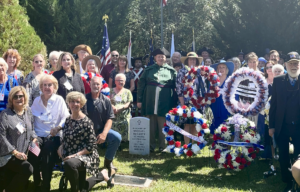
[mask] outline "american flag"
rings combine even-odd
[[[130,38],[128,48],[127,58],[128,62],[128,68],[130,69],[134,67],[132,67],[131,58],[131,52],[132,48],[131,37],[131,30],[130,32]]]
[[[34,155],[39,156],[41,150],[40,149],[35,142],[31,142],[29,146],[29,151],[31,151]]]
[[[103,67],[104,66],[111,63],[111,56],[109,40],[108,36],[107,27],[105,23],[104,27],[104,31],[102,45],[102,49],[96,54],[99,55],[100,53],[100,59],[102,63],[102,68],[99,70],[101,71]]]

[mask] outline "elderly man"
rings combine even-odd
[[[94,76],[91,80],[91,93],[86,95],[87,100],[86,104],[87,110],[87,116],[91,119],[94,124],[94,128],[97,139],[97,144],[101,144],[107,142],[108,144],[105,156],[104,167],[108,169],[110,178],[110,173],[111,169],[117,170],[117,168],[113,166],[112,162],[114,158],[122,139],[119,133],[111,129],[112,121],[115,117],[113,111],[110,100],[106,96],[101,93],[102,83],[102,77]],[[94,185],[103,180],[95,177],[92,177],[88,179],[90,190]]]
[[[155,148],[156,144],[155,139],[157,128],[159,133],[159,150],[163,152],[165,145],[165,137],[161,130],[165,122],[165,114],[172,108],[173,104],[173,100],[175,84],[177,74],[175,70],[166,63],[166,57],[163,51],[156,49],[152,54],[156,62],[155,64],[146,68],[143,73],[138,83],[137,97],[137,106],[142,109],[142,115],[147,116],[150,120],[150,148],[152,153]]]
[[[111,71],[114,70],[117,65],[117,63],[119,56],[119,54],[116,50],[111,52],[111,62],[110,64],[106,64],[103,68],[101,72],[101,76],[103,77],[107,84],[109,81],[109,79]]]
[[[181,54],[178,52],[174,52],[171,58],[173,64],[177,63],[181,63]]]
[[[84,58],[89,55],[92,55],[92,51],[90,47],[86,45],[82,44],[77,46],[76,46],[73,51],[73,53],[78,55],[78,59],[77,59],[75,64],[76,68],[76,73],[83,74],[85,73],[85,69],[83,69],[81,64]]]
[[[288,183],[285,191],[289,191],[292,187],[292,176],[288,168],[290,167],[289,152],[289,142],[292,142],[294,145],[294,156],[298,156],[300,153],[300,128],[299,130],[300,122],[300,84],[299,80],[300,68],[300,59],[298,55],[288,61],[286,66],[287,70],[287,74],[279,76],[274,78],[271,102],[269,128],[269,134],[271,137],[275,136],[276,141],[279,148],[279,159],[282,175],[281,173],[283,182]]]

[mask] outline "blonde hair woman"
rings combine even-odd
[[[44,69],[46,63],[45,62],[44,56],[41,54],[37,54],[33,57],[33,61],[32,63],[33,67],[33,71],[27,75],[24,81],[23,85],[25,88],[29,97],[29,106],[31,106],[33,102],[36,97],[40,96],[39,82],[42,76],[49,73],[48,71]]]
[[[24,191],[29,178],[33,172],[33,168],[27,157],[28,149],[30,142],[37,144],[36,134],[34,132],[31,109],[28,106],[28,99],[26,91],[23,87],[17,86],[12,88],[9,94],[8,99],[8,107],[0,113],[0,172],[4,172],[5,178],[5,182],[0,184],[1,192],[3,189],[8,192],[20,192]],[[0,181],[3,179],[2,177]]]

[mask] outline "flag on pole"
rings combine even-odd
[[[167,4],[167,0],[162,0],[162,4],[164,8]]]
[[[40,149],[35,142],[31,142],[29,146],[29,151],[31,151],[34,155],[39,156],[41,150]]]
[[[102,64],[102,68],[99,70],[101,71],[105,65],[110,64],[111,62],[111,56],[109,40],[108,36],[107,27],[105,23],[104,27],[104,31],[102,45],[102,49],[96,54],[99,55],[100,53],[100,59]]]
[[[154,64],[154,57],[152,56],[153,48],[153,43],[152,30],[151,31],[151,37],[149,41],[150,56],[149,63],[148,61],[148,66],[150,66]]]
[[[172,32],[172,37],[171,46],[171,50],[170,55],[172,58],[172,56],[175,51],[174,39],[174,35]]]
[[[130,69],[134,67],[132,67],[131,58],[131,50],[132,46],[131,39],[131,29],[130,31],[130,38],[128,48],[127,58],[128,62],[128,68]]]

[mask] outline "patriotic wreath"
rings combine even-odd
[[[239,69],[228,78],[225,82],[224,88],[222,89],[221,93],[223,98],[224,104],[229,113],[233,115],[238,113],[246,117],[250,116],[254,116],[258,114],[259,112],[263,110],[268,99],[268,86],[266,81],[262,74],[258,71],[254,71],[253,69],[245,68],[244,67]],[[235,100],[235,94],[237,94],[236,91],[241,81],[247,80],[245,79],[248,79],[254,83],[256,87],[256,96],[253,103],[248,106],[247,108],[243,108],[239,106],[238,107],[239,102]]]
[[[162,131],[165,134],[168,145],[166,149],[167,152],[176,154],[177,157],[185,153],[189,157],[195,154],[199,154],[201,149],[203,149],[207,142],[203,136],[210,134],[210,130],[209,127],[211,123],[208,120],[204,119],[202,114],[194,107],[190,108],[186,106],[179,106],[170,110],[166,115],[166,122]],[[198,133],[196,137],[186,132],[176,125],[184,118],[193,119],[196,125],[196,129]],[[176,131],[192,139],[193,140],[197,141],[197,144],[192,144],[192,143],[181,146],[181,142],[174,140],[174,132]]]
[[[260,140],[260,136],[255,127],[255,123],[246,118],[239,114],[237,114],[232,117],[228,118],[227,122],[220,125],[215,131],[213,138],[212,150],[214,150],[214,160],[218,163],[220,168],[224,168],[228,170],[232,170],[239,171],[250,165],[252,161],[256,158],[256,154],[264,147],[259,145]]]
[[[101,78],[102,80],[102,86],[101,93],[104,94],[104,95],[109,97],[110,93],[110,89],[109,89],[108,85],[104,79],[101,75],[89,72],[87,72],[82,75],[82,79],[87,83],[90,84],[90,82],[92,78],[92,77],[97,76]]]
[[[210,105],[210,104],[215,102],[216,98],[220,96],[219,91],[220,80],[217,74],[213,68],[206,66],[202,66],[200,67],[196,67],[189,70],[189,71],[182,80],[182,82],[184,85],[184,89],[183,91],[185,99],[189,100],[190,103],[197,108],[200,108],[201,106]],[[209,91],[207,93],[206,92],[204,97],[197,95],[194,91],[193,84],[196,77],[201,77],[199,76],[204,76],[210,83]]]
[[[265,107],[264,112],[266,116],[265,117],[265,124],[268,125],[269,125],[269,117],[270,103],[271,97],[269,97],[268,101]]]

